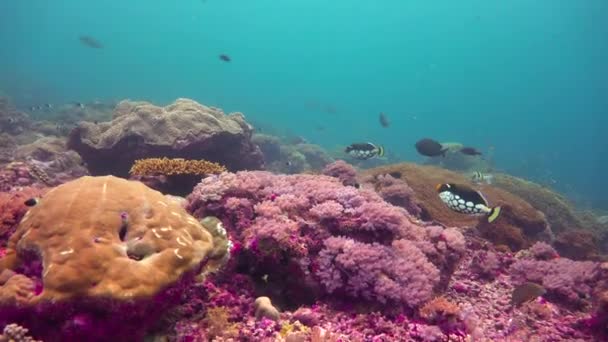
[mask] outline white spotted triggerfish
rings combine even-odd
[[[501,209],[500,207],[491,208],[485,198],[480,192],[465,185],[459,184],[448,183],[444,184],[438,184],[436,188],[440,198],[450,209],[456,212],[473,216],[486,215],[488,216],[488,222],[491,223],[497,219],[500,213]]]
[[[369,159],[373,157],[380,157],[384,156],[385,151],[382,146],[377,146],[369,142],[365,143],[354,143],[346,147],[345,152],[357,159],[361,160],[365,160]]]

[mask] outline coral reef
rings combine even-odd
[[[464,249],[464,241],[459,231],[435,226],[422,226],[405,210],[386,203],[374,192],[343,185],[337,178],[317,175],[277,175],[261,172],[226,173],[205,178],[188,198],[188,210],[198,217],[212,215],[221,219],[239,247],[241,267],[254,276],[268,275],[268,283],[277,282],[283,286],[275,289],[273,301],[295,305],[320,297],[319,290],[336,298],[353,297],[377,303],[392,303],[416,306],[431,298],[434,289],[449,278],[450,271]]]
[[[4,327],[3,333],[0,337],[0,342],[39,342],[28,335],[29,330],[16,324],[9,324]]]
[[[575,261],[565,258],[558,258],[550,260],[539,260],[528,258],[521,258],[512,264],[509,270],[512,278],[517,285],[527,281],[535,282],[543,286],[547,291],[546,298],[554,300],[559,303],[571,305],[579,308],[586,305],[590,306],[590,300],[593,290],[594,285],[599,280],[600,270],[600,264],[589,261]]]
[[[536,241],[553,239],[550,227],[543,213],[539,211],[522,199],[504,190],[488,185],[473,186],[470,181],[460,174],[450,171],[431,166],[423,166],[407,163],[398,164],[370,169],[362,172],[362,177],[375,177],[388,174],[395,178],[403,179],[413,190],[415,195],[414,200],[421,210],[420,218],[424,220],[438,222],[445,225],[468,227],[477,227],[484,236],[498,245],[506,245],[512,250],[517,250],[531,246]],[[502,206],[502,211],[499,218],[492,223],[488,223],[486,219],[462,214],[449,210],[439,198],[436,192],[436,185],[441,183],[458,183],[468,185],[481,191],[492,206]]]
[[[398,177],[394,177],[390,174],[377,174],[379,175],[365,177],[363,180],[364,183],[371,184],[381,197],[388,202],[394,205],[399,206],[405,209],[410,213],[416,216],[420,217],[422,211],[415,198],[415,194],[411,187],[402,179]],[[400,176],[400,173],[395,173],[394,176]]]
[[[266,169],[276,172],[290,174],[314,171],[319,171],[334,160],[319,146],[308,143],[300,139],[294,140],[296,141],[266,134],[254,134],[252,141],[260,147],[264,156]]]
[[[59,186],[46,193],[40,201],[26,213],[16,231],[11,237],[4,256],[0,260],[0,271],[8,269],[20,273],[10,278],[0,289],[1,298],[10,298],[20,293],[22,297],[19,304],[9,301],[0,302],[0,321],[13,321],[28,327],[35,336],[54,341],[59,335],[65,340],[104,339],[138,340],[164,310],[202,268],[214,249],[212,235],[177,203],[140,183],[112,177],[90,177],[86,176]],[[35,292],[24,290],[33,287]]]
[[[557,235],[554,244],[555,248],[559,253],[561,255],[576,260],[597,260],[601,259],[596,236],[592,231],[586,230],[579,229],[573,230],[563,231]]]
[[[226,171],[226,168],[217,163],[210,162],[205,160],[188,160],[181,158],[170,159],[168,158],[148,158],[146,159],[136,160],[130,171],[130,175],[156,175],[160,174],[167,175],[176,175],[189,174],[202,176],[212,174],[218,174]]]
[[[579,217],[572,204],[568,202],[566,198],[555,192],[547,188],[532,182],[516,177],[504,174],[495,174],[493,180],[493,186],[503,189],[522,198],[527,201],[536,208],[544,213],[553,230],[556,234],[568,230],[580,229],[584,228],[589,229]]]
[[[98,123],[82,122],[69,133],[68,146],[78,152],[86,163],[89,170],[93,175],[111,174],[126,177],[134,161],[138,159],[161,157],[195,159],[202,159],[217,162],[232,170],[249,169],[258,169],[264,166],[262,154],[257,146],[251,142],[252,127],[246,123],[242,113],[224,114],[221,110],[204,106],[188,99],[180,99],[165,107],[160,107],[144,102],[121,101],[115,108],[112,121]]]
[[[31,198],[40,198],[46,191],[47,189],[30,187],[26,187],[18,191],[6,192],[0,192],[0,248],[6,247],[7,240],[14,232],[17,228],[17,226],[29,208],[25,205],[25,201]]]
[[[325,167],[322,171],[323,175],[329,176],[337,178],[341,181],[343,185],[358,186],[357,178],[357,170],[351,165],[341,160],[336,161],[325,166]]]
[[[190,193],[196,184],[200,181],[202,176],[212,174],[217,174],[226,171],[225,167],[217,163],[210,162],[205,160],[188,160],[181,158],[176,158],[172,159],[166,158],[148,158],[146,159],[136,160],[130,171],[131,179],[142,181],[148,186],[163,193],[181,196],[185,196]]]

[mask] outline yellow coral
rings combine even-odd
[[[207,330],[208,334],[212,337],[219,337],[217,336],[225,337],[236,336],[238,335],[238,331],[235,323],[230,322],[230,313],[226,307],[214,307],[208,309],[205,320],[207,326]]]
[[[439,296],[427,302],[419,311],[421,317],[431,322],[443,319],[448,319],[448,320],[457,316],[460,310],[457,304],[451,302],[444,297],[443,296]]]
[[[279,334],[284,338],[290,335],[300,333],[308,333],[310,329],[309,328],[298,321],[296,321],[292,323],[286,322],[282,324]]]
[[[172,159],[168,158],[148,158],[136,160],[131,169],[130,174],[139,176],[150,175],[199,175],[218,174],[227,170],[225,167],[217,163],[211,162],[204,160],[189,160],[181,158],[176,158]]]

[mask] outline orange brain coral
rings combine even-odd
[[[176,202],[140,183],[110,176],[92,177],[87,176],[61,185],[48,192],[39,203],[27,213],[9,242],[7,257],[4,261],[5,266],[13,268],[19,264],[19,258],[29,251],[34,251],[40,255],[43,262],[42,276],[44,288],[40,296],[33,297],[32,303],[44,300],[61,300],[76,296],[105,297],[123,300],[134,298],[150,297],[179,280],[182,275],[197,268],[213,249],[212,236]]]

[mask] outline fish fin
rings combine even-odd
[[[385,151],[384,147],[380,145],[379,147],[378,145],[378,155],[379,157],[383,157],[385,153]]]
[[[501,207],[500,206],[492,208],[488,216],[488,222],[491,223],[495,221],[498,217],[499,216],[501,211]]]

